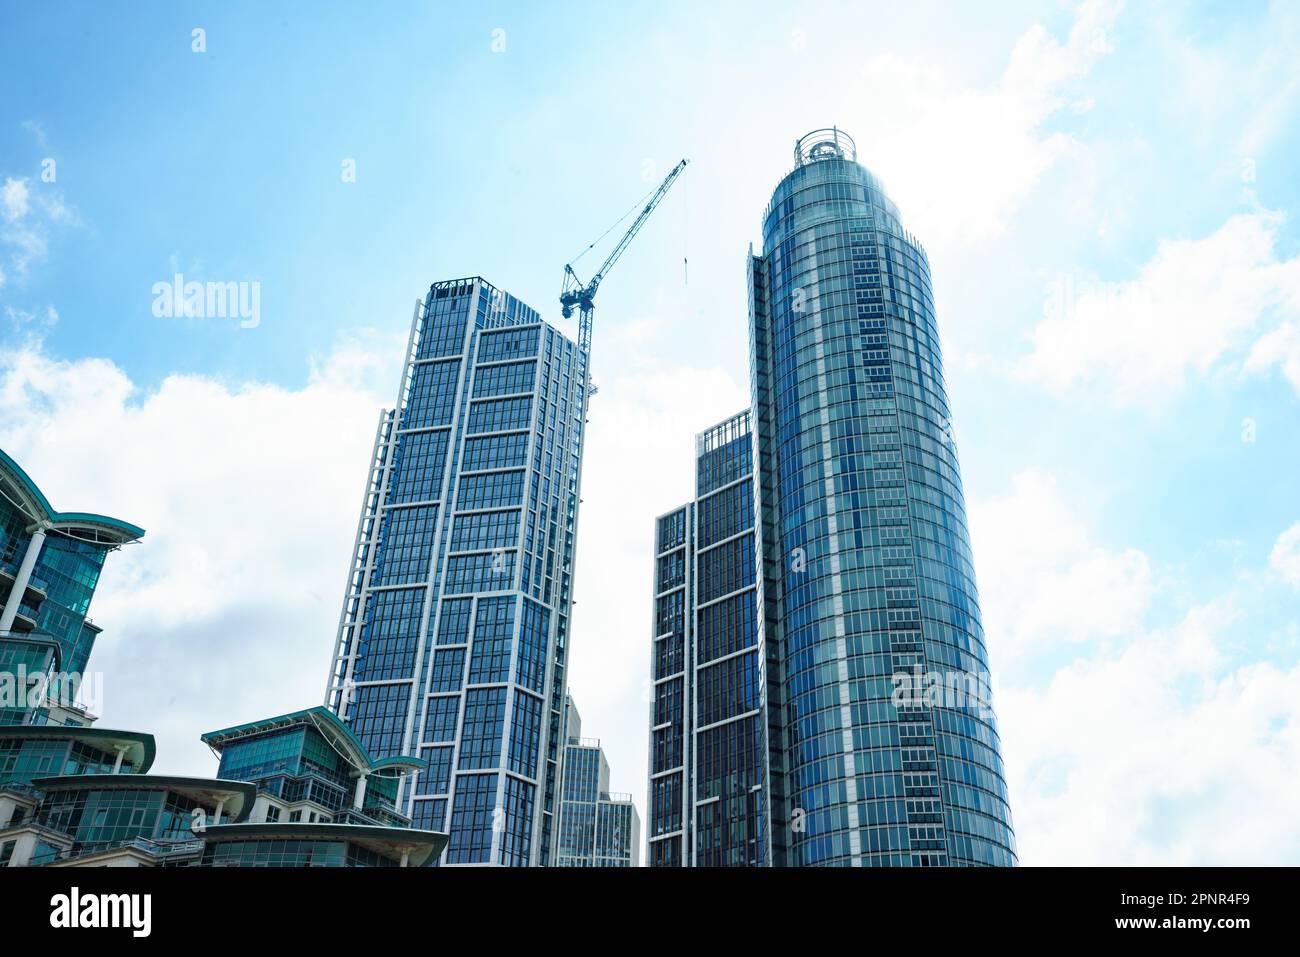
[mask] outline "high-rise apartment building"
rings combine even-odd
[[[651,705],[650,783],[648,800],[649,860],[651,866],[759,866],[772,864],[769,809],[774,806],[767,743],[769,736],[764,641],[760,629],[762,598],[757,561],[751,416],[748,409],[699,434],[696,441],[696,498],[657,519],[652,667],[655,690]]]
[[[416,309],[397,406],[381,416],[325,701],[376,757],[409,755],[428,761],[428,770],[401,784],[395,803],[417,826],[452,833],[443,864],[545,865],[551,862],[554,846],[574,551],[586,392],[586,355],[528,306],[478,277],[434,283]]]
[[[777,186],[763,218],[763,252],[749,263],[752,441],[735,440],[753,455],[753,496],[741,524],[718,530],[705,517],[705,446],[698,453],[697,502],[658,519],[649,823],[651,865],[767,864],[795,866],[1012,865],[1016,857],[959,473],[942,370],[928,259],[876,178],[858,163],[852,139],[834,128],[809,134],[796,143],[794,168]],[[720,611],[753,576],[753,606],[736,622]]]
[[[609,766],[599,740],[581,737],[581,720],[571,696],[566,704],[566,741],[563,758],[556,867],[639,867],[639,818],[630,794],[611,792]]]

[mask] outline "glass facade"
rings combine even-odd
[[[221,752],[217,778],[257,783],[259,793],[276,798],[288,815],[311,821],[351,820],[360,823],[405,827],[410,821],[395,810],[397,776],[368,773],[365,788],[358,799],[359,769],[370,770],[369,756],[348,758],[339,747],[324,736],[308,714],[296,722],[282,721],[279,726],[262,729],[255,726],[243,734],[215,732],[203,739]]]
[[[194,837],[191,827],[197,811],[211,819],[216,807],[216,801],[200,799],[162,787],[151,789],[126,786],[60,790],[47,795],[40,807],[37,820],[42,827],[68,835],[73,839],[75,853],[89,853],[138,839],[166,842],[191,841]],[[122,781],[129,782],[135,776],[125,776]]]
[[[779,842],[790,865],[1012,865],[1016,858],[998,731],[986,693],[971,701],[898,700],[896,674],[974,676],[987,687],[988,665],[941,359],[928,258],[873,175],[857,163],[852,141],[837,131],[821,131],[798,142],[795,168],[778,184],[763,220],[763,255],[750,258],[751,356],[766,590],[783,685],[784,772],[790,822]]]
[[[58,641],[52,636],[19,635],[12,632],[0,638],[0,727],[11,725],[45,725],[49,719],[49,709],[44,706],[49,698],[46,692],[55,677],[60,658]]]
[[[417,758],[373,759],[333,712],[319,706],[205,734],[201,739],[221,758],[217,779],[181,778],[148,774],[155,755],[153,737],[139,733],[51,725],[0,727],[0,852],[8,845],[8,866],[137,864],[143,866],[427,866],[446,844],[446,834],[413,827],[394,807],[400,778],[424,770]]]
[[[556,865],[566,867],[639,867],[639,817],[629,795],[609,792],[610,770],[599,740],[580,738],[581,726],[577,711],[570,698],[566,710],[566,744],[563,757],[558,842],[555,859]]]
[[[479,278],[434,283],[416,311],[398,404],[380,420],[326,702],[377,757],[406,754],[428,761],[429,769],[402,786],[397,805],[420,826],[452,833],[444,864],[550,864],[557,794],[587,372],[585,356],[527,305]]]
[[[1016,855],[998,733],[988,693],[988,669],[958,464],[951,434],[927,256],[874,176],[857,163],[853,141],[837,130],[823,130],[798,141],[794,168],[777,186],[763,219],[763,254],[749,259],[753,498],[750,512],[723,500],[720,491],[742,457],[701,442],[697,501],[658,519],[657,530],[649,843],[651,865],[905,866],[1013,865]],[[918,693],[937,684],[966,690],[957,695]],[[742,707],[760,711],[748,729]],[[741,600],[752,572],[759,586]]]
[[[649,858],[651,866],[764,866],[772,864],[771,809],[781,803],[768,798],[772,790],[766,648],[759,622],[761,598],[755,518],[753,438],[750,412],[746,410],[699,434],[696,443],[696,500],[659,518],[656,526],[655,595],[652,629],[654,693],[651,708],[649,815]]]
[[[107,553],[144,535],[143,530],[118,520],[87,513],[63,513],[53,510],[44,496],[17,463],[0,450],[0,631],[46,636],[58,642],[62,672],[82,674],[100,629],[86,618]]]
[[[120,773],[130,774],[139,772],[134,757],[125,753],[119,763],[117,749],[108,745],[99,745],[83,739],[98,732],[87,732],[79,736],[71,730],[67,736],[52,736],[34,737],[13,729],[10,733],[0,732],[0,786],[29,784],[37,778],[60,776]]]
[[[202,866],[219,867],[399,867],[399,860],[382,855],[349,841],[337,840],[266,839],[262,840],[229,840],[207,842],[200,859]]]

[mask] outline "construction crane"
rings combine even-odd
[[[579,347],[584,356],[589,356],[592,330],[593,299],[600,283],[621,256],[650,215],[666,194],[679,174],[684,170],[688,161],[683,158],[664,179],[635,220],[589,282],[583,284],[574,271],[572,264],[566,264],[564,280],[561,296],[562,314],[565,318],[571,317],[576,306],[579,311]]]

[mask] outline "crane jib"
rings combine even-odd
[[[664,179],[652,197],[589,282],[583,285],[570,264],[565,266],[564,281],[560,298],[563,316],[570,317],[575,305],[580,311],[579,334],[579,347],[583,353],[589,352],[594,296],[603,278],[616,263],[688,162],[684,157]]]

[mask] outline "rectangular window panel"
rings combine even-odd
[[[519,471],[464,476],[459,481],[457,508],[463,510],[518,506],[522,504],[524,487],[524,471]]]
[[[401,754],[407,713],[410,704],[411,692],[409,684],[363,686],[355,689],[348,711],[348,720],[353,731],[374,758],[389,757]]]
[[[455,402],[460,363],[454,361],[416,365],[412,373],[408,401],[403,413],[401,428],[414,429],[450,425]]]
[[[448,559],[445,591],[449,594],[456,594],[505,590],[510,588],[513,582],[516,551],[500,550],[488,553],[454,556]]]
[[[479,362],[484,362],[535,357],[537,353],[539,340],[539,327],[524,329],[505,329],[480,333],[477,358]]]
[[[516,679],[520,685],[539,694],[543,692],[546,663],[546,650],[549,639],[550,610],[525,597],[523,601],[523,618],[521,623],[519,657]]]
[[[509,756],[509,769],[527,777],[536,777],[542,718],[542,699],[517,690],[514,693],[514,707],[512,714]]]
[[[394,456],[394,473],[392,478],[389,502],[393,504],[422,501],[431,501],[440,498],[446,460],[449,433],[445,431],[399,435]]]
[[[492,841],[497,785],[497,774],[460,775],[457,780],[446,861],[453,864],[488,864]]]
[[[529,438],[527,431],[490,436],[472,437],[465,439],[461,465],[462,472],[504,468],[516,468],[524,466],[526,460]]]
[[[421,588],[371,592],[367,597],[364,615],[365,623],[361,628],[357,642],[357,661],[354,674],[355,681],[374,681],[409,677],[413,671],[415,652],[419,638],[425,591]]]
[[[536,361],[527,361],[478,368],[475,374],[473,392],[475,398],[497,396],[532,392],[535,378]]]
[[[451,552],[505,548],[516,546],[519,533],[520,511],[510,510],[466,515],[460,515],[455,518],[451,538]]]
[[[506,698],[506,688],[471,689],[467,692],[458,768],[462,770],[496,768],[500,760]]]
[[[460,698],[454,695],[428,698],[428,703],[424,741],[429,742],[451,742],[455,740]]]
[[[510,597],[480,599],[476,613],[469,680],[470,684],[481,683],[508,681],[512,633],[513,633],[515,599]]]
[[[419,780],[416,791],[416,795],[435,795],[448,793],[453,748],[448,747],[421,748],[420,756],[429,763],[428,771],[419,772]],[[439,819],[436,826],[441,827],[442,823]]]
[[[434,655],[431,673],[430,692],[453,692],[461,690],[464,672],[464,660],[465,652],[463,648],[438,649]]]
[[[733,592],[755,583],[755,547],[752,533],[698,555],[699,601],[703,603]]]
[[[532,398],[512,398],[474,401],[471,405],[466,430],[468,434],[527,429],[532,423]]]
[[[468,644],[469,624],[472,603],[471,599],[447,599],[442,602],[441,616],[438,626],[438,645]]]
[[[437,524],[438,506],[419,506],[410,508],[385,508],[381,528],[379,549],[375,557],[376,564],[371,583],[373,587],[388,585],[422,583],[428,580]]]

